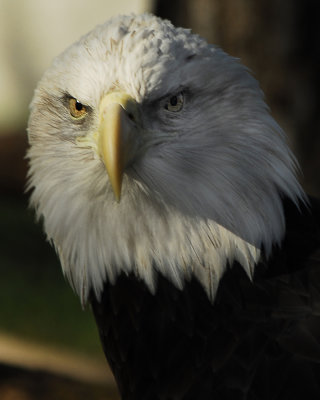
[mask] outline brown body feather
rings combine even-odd
[[[287,232],[281,247],[275,248],[270,259],[257,265],[253,283],[249,280],[242,268],[236,264],[229,268],[220,284],[214,304],[210,303],[200,284],[195,280],[189,281],[181,292],[159,274],[156,294],[152,296],[143,282],[139,281],[132,275],[119,277],[115,285],[106,284],[101,301],[97,302],[92,296],[92,304],[106,356],[114,372],[123,400],[193,400],[200,399],[265,400],[280,399],[285,400],[320,399],[320,206],[315,201],[310,211],[304,209],[301,214],[291,203],[286,205]]]

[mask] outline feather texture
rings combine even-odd
[[[305,210],[300,214],[292,203],[287,201],[285,206],[286,212],[287,232],[281,248],[275,248],[268,264],[264,258],[255,269],[254,282],[250,281],[238,263],[234,263],[221,280],[213,307],[200,284],[195,279],[187,283],[182,292],[160,275],[155,296],[151,295],[145,284],[134,276],[121,275],[116,285],[106,284],[100,303],[92,294],[92,304],[106,356],[114,373],[123,399],[130,400],[162,399],[189,400],[275,400],[280,398],[286,400],[318,399],[320,395],[320,252],[320,202],[314,202],[312,212]]]
[[[176,28],[169,22],[144,13],[140,16],[119,16],[96,28],[56,58],[38,85],[31,107],[29,126],[30,149],[28,155],[30,162],[29,187],[33,189],[31,200],[39,218],[43,217],[45,231],[60,255],[64,272],[84,302],[92,288],[99,298],[105,279],[113,283],[121,272],[133,273],[147,284],[151,292],[155,292],[157,271],[167,278],[179,289],[193,276],[199,280],[212,301],[227,264],[237,261],[251,274],[263,248],[268,255],[274,243],[280,243],[285,228],[281,198],[285,195],[295,201],[305,198],[295,176],[295,161],[287,145],[283,132],[269,114],[257,82],[239,62],[188,30]],[[97,130],[99,101],[104,94],[115,89],[125,91],[137,101],[141,110],[143,128],[147,139],[147,149],[125,173],[120,204],[115,203],[104,165],[92,148],[83,148],[77,144],[77,139]],[[64,101],[69,94],[92,110],[81,125],[72,122]],[[172,115],[163,108],[163,99],[178,92],[184,93],[185,102],[181,112]]]

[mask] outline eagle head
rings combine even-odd
[[[270,115],[258,83],[241,63],[188,30],[174,27],[171,23],[148,14],[116,17],[91,31],[57,57],[38,84],[32,103],[28,128],[29,140],[29,186],[32,190],[31,202],[39,218],[43,219],[45,232],[59,254],[64,272],[85,303],[91,289],[99,297],[105,280],[114,282],[120,273],[133,273],[146,284],[153,293],[156,289],[156,273],[161,273],[181,289],[186,280],[194,276],[201,282],[209,297],[213,299],[220,279],[229,262],[238,261],[250,276],[263,251],[268,255],[273,244],[280,242],[284,231],[282,196],[297,201],[303,194],[295,176],[295,162],[280,128]]]

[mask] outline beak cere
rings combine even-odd
[[[103,97],[100,103],[99,118],[100,118],[97,141],[99,155],[104,162],[115,197],[118,202],[120,201],[123,174],[125,169],[133,159],[137,149],[139,141],[139,130],[137,124],[139,120],[139,112],[138,105],[135,100],[125,93],[119,92],[113,92]]]

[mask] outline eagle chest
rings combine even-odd
[[[223,279],[214,306],[208,299],[200,284],[194,280],[187,283],[182,291],[176,288],[162,276],[158,275],[157,290],[155,296],[150,293],[143,282],[137,280],[133,275],[127,276],[121,274],[115,285],[106,284],[100,302],[92,298],[91,302],[106,356],[116,378],[123,399],[209,399],[216,393],[236,393],[248,385],[257,364],[267,346],[269,351],[273,352],[274,343],[270,344],[270,328],[267,316],[256,319],[251,317],[257,314],[255,310],[246,309],[241,293],[250,282],[241,268],[234,267]],[[282,323],[272,329],[274,335],[283,329]]]

